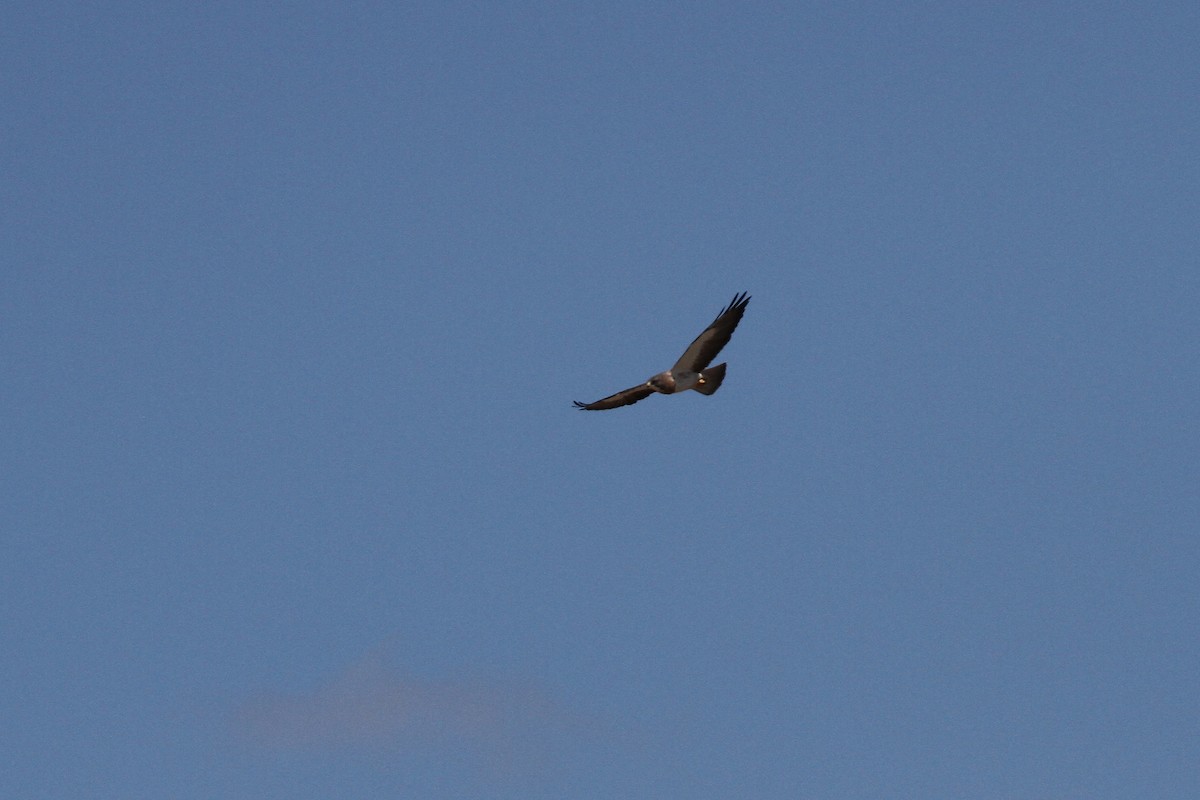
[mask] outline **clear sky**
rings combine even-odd
[[[0,538],[0,796],[16,798],[928,798],[1162,800],[1200,797],[1200,10],[1198,3],[70,2],[9,2],[0,25]],[[572,409],[664,370],[734,294],[752,293],[719,394],[660,397],[606,413]]]

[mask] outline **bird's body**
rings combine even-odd
[[[671,394],[697,388],[705,384],[706,380],[704,373],[691,370],[668,370],[652,377],[648,383],[654,391],[666,394]]]
[[[719,388],[725,376],[726,364],[722,363],[712,367],[707,367],[728,342],[741,319],[750,298],[746,293],[739,294],[694,341],[671,369],[653,376],[644,383],[589,404],[574,402],[575,406],[582,410],[605,410],[635,403],[653,393],[674,394],[691,389],[709,396]]]

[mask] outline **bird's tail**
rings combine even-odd
[[[726,363],[722,363],[702,371],[701,375],[703,379],[703,383],[699,383],[693,388],[697,391],[705,395],[711,395],[719,389],[725,376],[726,368]]]

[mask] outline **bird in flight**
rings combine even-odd
[[[654,376],[644,383],[588,404],[573,401],[579,410],[605,410],[633,404],[654,393],[672,394],[691,389],[710,396],[718,390],[725,376],[726,362],[710,368],[709,364],[729,341],[743,315],[750,298],[745,292],[735,296],[731,302],[689,346],[672,368]]]

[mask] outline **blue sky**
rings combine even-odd
[[[0,274],[0,504],[2,633],[0,794],[13,797],[180,798],[1192,798],[1200,788],[1200,384],[1196,354],[1200,333],[1200,8],[1193,3],[605,3],[35,3],[9,4],[0,33],[3,270]],[[736,291],[754,297],[728,348],[729,376],[718,395],[661,397],[602,414],[572,409],[665,369]]]

